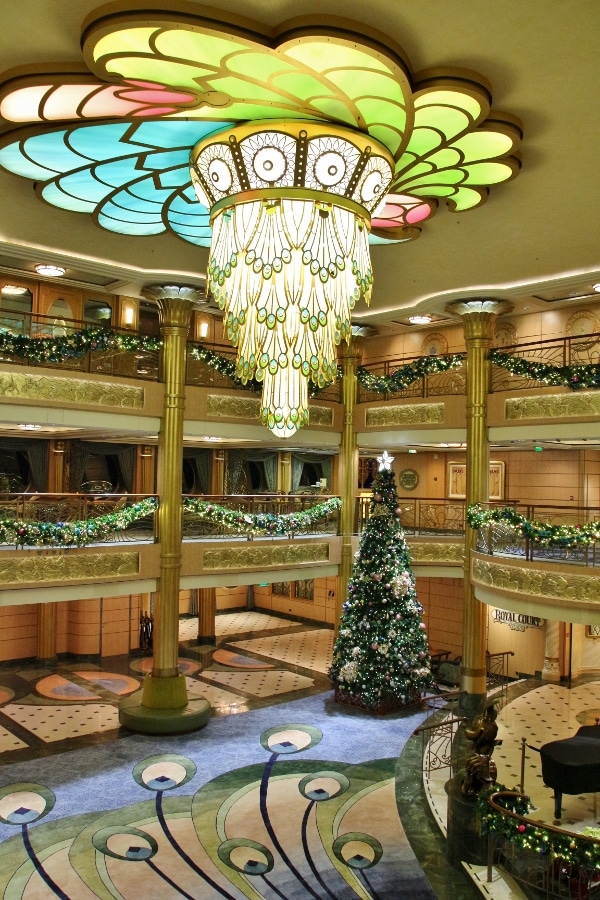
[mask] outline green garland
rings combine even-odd
[[[0,353],[10,355],[32,362],[39,363],[48,362],[57,363],[81,357],[91,351],[115,350],[122,351],[157,351],[162,347],[161,338],[116,332],[110,329],[95,326],[71,334],[45,338],[33,338],[23,335],[16,335],[0,331]]]
[[[520,375],[548,385],[559,386],[566,386],[573,390],[578,390],[582,388],[600,388],[600,365],[556,366],[545,363],[530,360],[504,353],[498,350],[491,350],[488,356],[492,363],[507,370],[513,375]]]
[[[373,374],[363,366],[359,366],[356,373],[358,382],[367,390],[379,393],[389,393],[400,392],[422,377],[431,374],[438,373],[462,366],[464,359],[460,353],[447,356],[425,356],[418,358],[415,362],[407,364],[398,368],[389,376],[377,375]]]
[[[257,393],[262,393],[262,382],[253,377],[243,381],[237,371],[236,362],[213,351],[201,344],[196,344],[189,347],[188,354],[192,359],[199,360],[242,387]],[[330,383],[320,386],[309,380],[309,397],[315,398],[330,385]],[[337,376],[342,378],[342,368],[338,367]]]
[[[580,867],[590,872],[597,872],[600,868],[600,841],[592,837],[577,836],[571,833],[559,833],[555,830],[549,831],[545,826],[526,818],[530,808],[530,799],[516,790],[510,791],[502,785],[497,784],[486,790],[479,793],[477,800],[477,812],[481,833],[504,837],[519,850],[530,850],[542,854],[552,853],[552,859],[560,859],[566,864]],[[496,805],[515,815],[508,815],[489,806],[488,799],[492,796]]]
[[[582,525],[571,526],[563,525],[553,525],[530,520],[516,512],[515,508],[505,508],[485,509],[477,504],[468,507],[466,515],[467,524],[473,529],[477,530],[492,523],[500,523],[510,526],[523,537],[542,546],[558,546],[567,547],[586,546],[600,540],[600,523],[586,523]]]
[[[316,505],[307,510],[288,514],[258,513],[254,514],[228,508],[212,502],[188,498],[184,499],[184,510],[192,513],[202,519],[225,526],[238,533],[249,535],[271,534],[287,536],[305,531],[315,522],[325,518],[342,507],[341,499],[335,497]]]
[[[131,524],[139,519],[154,513],[157,505],[155,499],[150,497],[112,513],[85,520],[53,523],[37,523],[29,521],[12,519],[0,519],[0,544],[13,544],[17,547],[39,547],[43,546],[58,547],[81,547],[104,538],[118,531],[124,530]]]

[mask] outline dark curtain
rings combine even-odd
[[[183,448],[183,458],[193,460],[198,478],[199,493],[206,494],[210,494],[210,482],[212,458],[212,451],[208,449],[189,447]]]
[[[331,489],[332,473],[332,456],[324,453],[306,452],[308,453],[295,452],[291,454],[292,472],[292,479],[291,486],[292,492],[297,491],[300,484],[303,469],[305,463],[320,464],[324,478],[326,478],[328,489]]]
[[[48,455],[49,441],[43,440],[1,438],[0,443],[0,451],[15,453],[20,452],[25,453],[29,465],[31,477],[35,490],[41,492],[47,492],[48,474]]]
[[[81,486],[87,463],[90,454],[116,457],[118,463],[120,476],[125,492],[130,494],[133,490],[136,449],[136,445],[98,442],[75,441],[71,442],[71,490],[77,492],[81,491]]]

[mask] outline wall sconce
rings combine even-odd
[[[197,326],[197,335],[199,339],[204,339],[208,336],[209,330],[209,322],[205,319],[199,319]]]
[[[133,306],[128,305],[123,307],[123,319],[124,325],[128,326],[132,326],[134,322],[135,314],[135,310]]]

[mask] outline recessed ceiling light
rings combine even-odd
[[[431,323],[432,319],[432,315],[416,315],[414,316],[410,316],[408,319],[409,322],[414,325],[426,325]]]
[[[28,288],[16,285],[7,284],[2,286],[1,293],[8,295],[21,295],[27,292]]]
[[[593,290],[598,293],[600,293],[600,283],[597,283],[593,285]]]
[[[51,277],[60,277],[64,275],[66,270],[62,267],[57,265],[49,264],[39,264],[35,266],[36,272],[40,275]]]
[[[26,423],[28,424],[20,424],[19,423],[18,428],[22,430],[37,430],[41,428],[41,425],[37,424],[32,424]]]

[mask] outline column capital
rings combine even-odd
[[[161,325],[189,327],[192,311],[206,304],[206,295],[199,287],[172,285],[146,285],[141,292],[142,296],[156,302],[158,306]]]
[[[459,316],[463,321],[463,326],[466,340],[474,339],[493,340],[495,321],[499,315],[511,311],[513,307],[508,301],[489,298],[468,298],[464,300],[454,301],[446,306],[446,311],[452,315]]]

